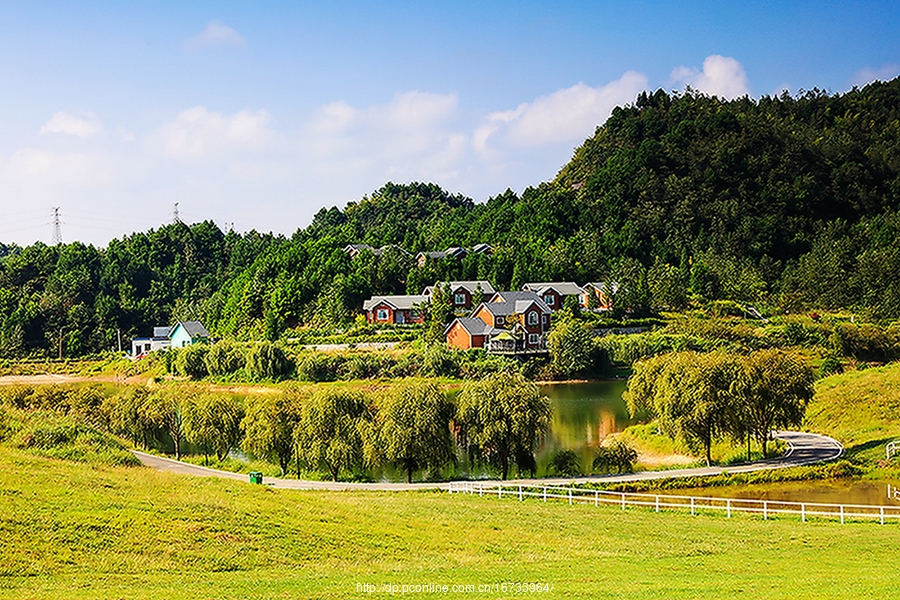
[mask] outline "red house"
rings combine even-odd
[[[407,296],[375,296],[364,302],[363,306],[368,323],[408,324],[425,322],[422,307],[430,302],[430,298],[420,295],[411,295]]]
[[[477,280],[475,281],[457,281],[449,282],[450,298],[450,304],[454,310],[464,310],[471,309],[473,305],[473,298],[480,286],[484,298],[489,298],[497,292],[487,280]],[[441,282],[439,282],[433,286],[426,287],[423,291],[423,295],[430,298],[433,294],[436,287],[445,285]]]
[[[527,283],[523,285],[523,290],[533,292],[544,301],[545,304],[554,312],[562,309],[566,298],[570,296],[576,297],[580,303],[585,290],[573,282],[546,282],[544,283]]]

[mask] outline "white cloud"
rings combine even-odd
[[[672,82],[678,84],[684,84],[704,93],[726,99],[733,99],[750,94],[747,76],[742,65],[736,59],[719,55],[711,55],[704,60],[702,73],[696,69],[683,66],[676,67],[672,72],[671,77]]]
[[[77,117],[66,112],[62,111],[54,114],[52,118],[40,129],[39,134],[56,133],[61,133],[86,138],[96,135],[102,131],[103,127],[99,120],[93,115],[89,114],[83,118]]]
[[[208,48],[220,46],[229,46],[244,47],[246,43],[245,39],[234,29],[217,21],[211,21],[203,31],[196,35],[188,38],[185,42],[185,47],[189,50],[196,51]]]
[[[467,153],[468,137],[456,122],[459,118],[457,94],[438,94],[413,91],[396,95],[390,102],[363,108],[356,108],[343,101],[333,102],[321,107],[307,125],[301,144],[301,150],[307,162],[315,165],[318,173],[364,172],[374,180],[379,177],[408,178],[427,177],[428,170],[455,171],[454,165]]]
[[[531,148],[550,144],[569,143],[578,143],[593,134],[595,128],[605,122],[614,107],[626,103],[633,102],[638,93],[647,88],[648,82],[645,75],[630,70],[619,79],[604,86],[591,87],[583,83],[540,97],[529,103],[523,103],[513,110],[494,112],[476,130],[473,137],[474,148],[482,156],[495,155],[501,145],[505,151],[516,148]]]
[[[857,86],[861,87],[866,85],[875,81],[888,81],[900,75],[900,65],[896,64],[888,64],[876,69],[869,67],[862,68],[854,74],[850,82],[852,86]]]
[[[270,118],[267,112],[263,110],[254,111],[244,110],[231,115],[227,115],[208,111],[205,107],[199,106],[184,110],[172,121],[163,125],[158,131],[151,135],[152,144],[162,149],[163,154],[171,158],[187,160],[198,160],[220,158],[236,151],[259,151],[270,145],[274,139],[274,134],[269,127]]]

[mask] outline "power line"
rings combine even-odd
[[[179,214],[179,202],[175,202],[174,204],[173,213],[173,218],[172,222],[176,225],[181,223],[182,222]]]

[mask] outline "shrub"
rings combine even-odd
[[[823,378],[833,374],[843,373],[843,367],[841,361],[835,355],[829,355],[824,359],[817,372],[818,378]]]
[[[253,345],[248,353],[246,367],[249,377],[256,379],[278,380],[290,373],[290,364],[281,348],[270,342],[260,342]]]
[[[616,468],[618,473],[633,472],[633,466],[638,456],[637,451],[624,441],[616,439],[611,444],[599,447],[596,453],[592,464],[593,470],[605,473],[611,472],[613,468]]]
[[[343,361],[342,357],[321,352],[314,351],[306,355],[297,367],[297,374],[299,379],[311,382],[320,382],[335,381],[339,376]]]
[[[141,463],[116,439],[100,432],[85,424],[70,417],[61,417],[42,413],[32,414],[11,440],[14,446],[46,457],[96,464],[104,464],[120,466],[133,466]]]
[[[448,376],[453,377],[459,374],[459,367],[456,354],[449,347],[442,343],[435,343],[426,348],[423,357],[423,368],[426,373],[436,376]]]
[[[245,361],[244,352],[233,342],[225,340],[214,343],[209,349],[209,351],[205,358],[205,364],[210,375],[227,375],[237,371],[245,366]]]
[[[201,379],[208,374],[205,358],[210,348],[204,344],[195,344],[184,347],[175,351],[175,358],[174,363],[176,372],[180,375],[187,376],[196,379]]]
[[[581,462],[577,454],[574,450],[561,450],[554,454],[549,463],[549,470],[550,474],[563,477],[572,477],[582,475]]]

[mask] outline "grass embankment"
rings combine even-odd
[[[137,468],[86,465],[41,457],[0,447],[0,537],[0,598],[181,598],[360,597],[356,584],[494,584],[504,582],[541,582],[553,587],[544,597],[734,597],[740,595],[771,598],[872,597],[888,595],[900,586],[900,573],[888,559],[900,543],[900,525],[801,523],[795,519],[762,520],[757,518],[655,513],[648,511],[472,497],[433,492],[395,493],[302,492],[254,486],[242,482],[191,478]],[[516,593],[493,593],[490,597],[521,596]]]
[[[900,439],[900,363],[892,363],[881,367],[849,372],[828,377],[818,382],[815,396],[806,413],[806,424],[808,429],[834,437],[845,445],[848,459],[867,466],[892,467],[900,471],[896,458],[889,463],[885,461],[885,445],[892,440]]]

